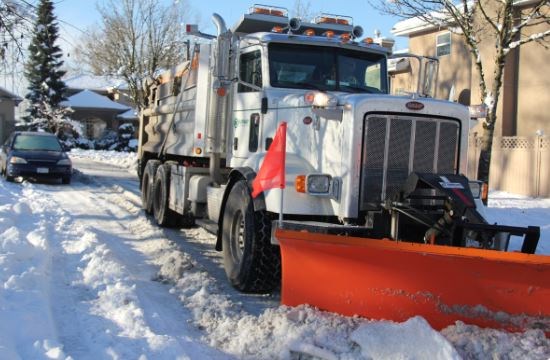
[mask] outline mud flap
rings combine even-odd
[[[309,225],[300,230],[293,226],[293,230],[286,230],[284,225],[274,231],[281,249],[282,263],[282,303],[291,306],[309,304],[323,310],[339,313],[348,316],[358,315],[369,318],[402,321],[416,315],[421,315],[437,330],[453,324],[458,320],[483,327],[501,328],[511,331],[520,331],[536,328],[550,335],[550,256],[537,255],[489,250],[409,243],[332,234]]]

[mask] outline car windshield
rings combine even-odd
[[[386,59],[384,55],[338,48],[289,44],[271,43],[269,47],[269,61],[271,86],[276,87],[339,91],[357,93],[387,93],[386,64]]]
[[[58,151],[62,151],[60,144],[56,137],[52,136],[32,135],[21,134],[17,135],[14,141],[13,149],[18,150],[35,150]]]

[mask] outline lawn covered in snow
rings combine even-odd
[[[403,323],[345,317],[323,312],[304,306],[293,308],[278,305],[278,296],[257,296],[238,294],[227,285],[221,264],[221,255],[213,251],[214,237],[201,229],[169,230],[157,228],[141,209],[135,174],[135,154],[77,151],[69,154],[92,168],[95,163],[113,167],[110,171],[99,170],[90,175],[85,168],[78,169],[72,185],[0,182],[0,359],[138,359],[241,359],[299,359],[299,353],[323,359],[548,359],[550,355],[550,343],[541,331],[533,330],[515,334],[458,323],[439,332],[432,329],[422,317],[414,317]],[[493,191],[488,211],[490,220],[509,225],[539,225],[542,230],[539,252],[550,254],[550,200],[527,198]],[[124,182],[110,175],[115,171],[128,174]]]

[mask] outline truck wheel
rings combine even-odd
[[[161,164],[161,162],[157,160],[149,160],[146,164],[143,175],[143,178],[141,188],[141,193],[142,207],[147,214],[151,214],[153,209],[152,194],[153,183],[157,169]]]
[[[155,219],[160,226],[168,227],[176,225],[180,216],[179,214],[169,208],[169,194],[171,170],[172,162],[167,162],[157,168],[156,174],[153,185],[151,196],[152,196],[153,212]]]
[[[229,192],[224,213],[222,236],[225,271],[232,285],[240,291],[251,293],[263,293],[270,292],[280,284],[280,255],[278,247],[274,246],[270,243],[271,229],[271,221],[265,211],[258,211],[254,212],[252,199],[245,181],[238,181]]]

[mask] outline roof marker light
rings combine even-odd
[[[283,31],[283,27],[281,26],[274,26],[271,31],[277,33],[282,33]]]
[[[323,35],[330,39],[331,38],[335,37],[334,36],[334,31],[329,30],[325,32],[324,31]]]
[[[313,36],[315,35],[315,31],[312,29],[309,29],[305,30],[303,34],[307,36]]]
[[[341,41],[345,43],[349,41],[350,41],[351,37],[351,34],[347,33],[344,33],[340,35],[340,37]]]
[[[368,37],[364,39],[363,38],[363,42],[366,44],[370,44],[369,45],[374,43],[374,42],[373,38]]]

